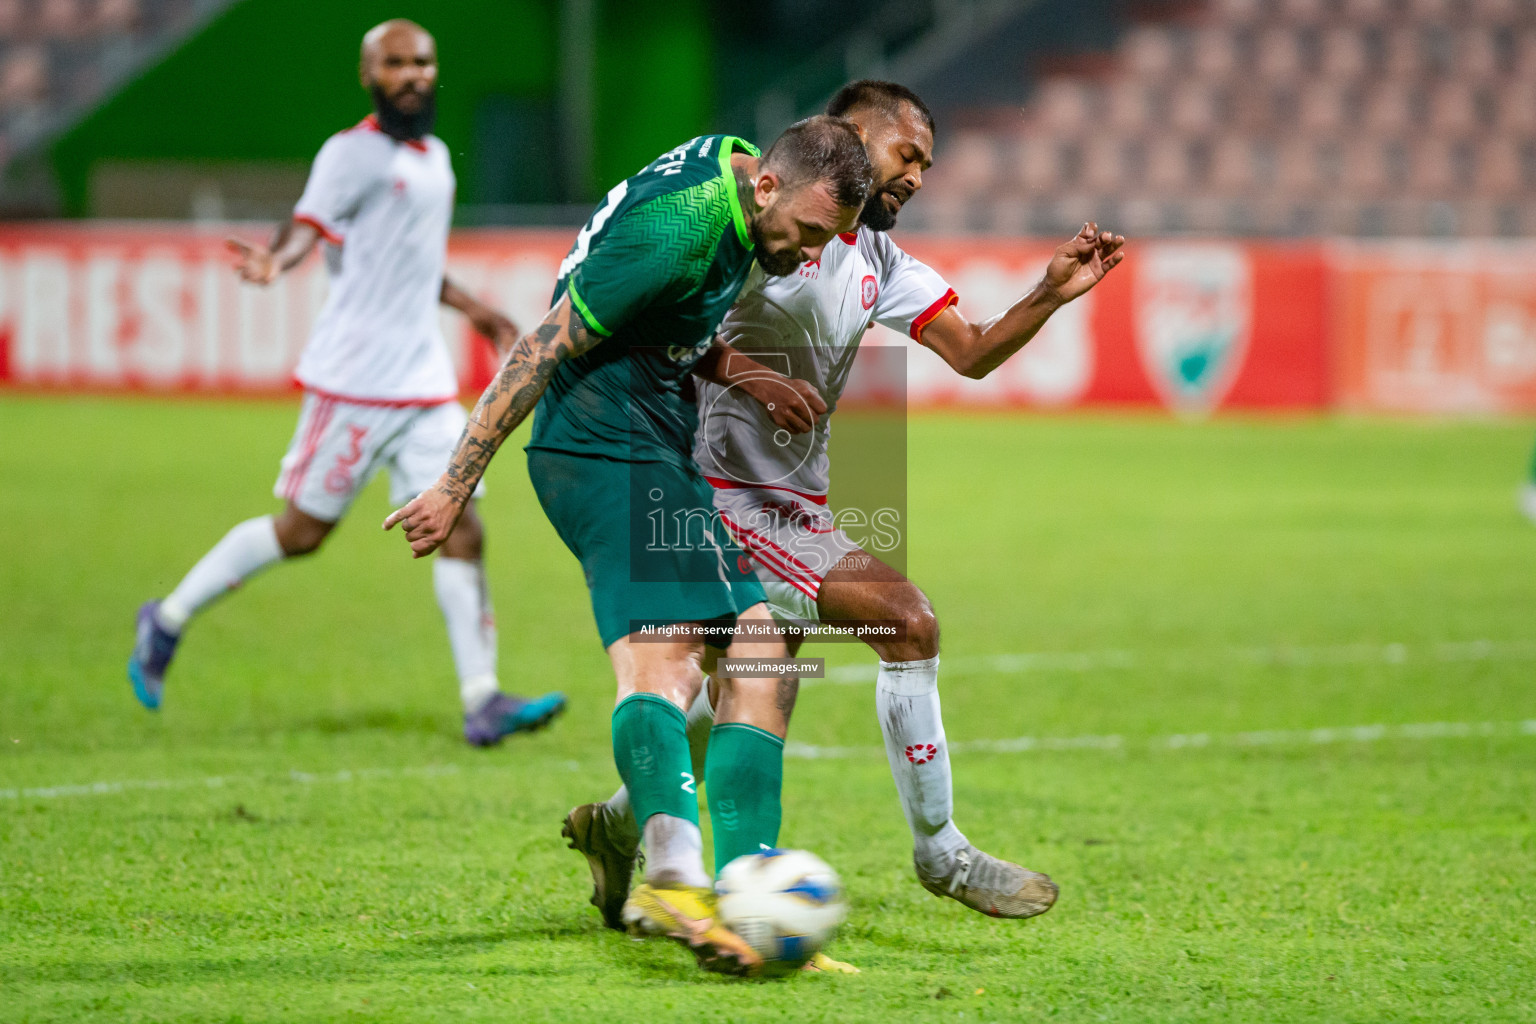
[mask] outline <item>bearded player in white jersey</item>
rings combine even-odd
[[[751,557],[775,617],[787,624],[902,623],[905,634],[894,640],[866,639],[880,659],[875,703],[888,757],[913,838],[916,875],[925,889],[991,916],[1025,919],[1053,906],[1059,889],[1049,878],[976,849],[954,823],[951,770],[938,693],[939,627],[924,591],[836,527],[827,508],[829,419],[846,384],[862,335],[875,322],[909,335],[966,377],[982,378],[1022,348],[1060,306],[1085,293],[1123,259],[1124,238],[1089,225],[1054,253],[1039,284],[1010,308],[982,324],[969,322],[957,311],[957,295],[937,273],[901,250],[885,234],[920,185],[933,148],[933,118],[919,97],[896,83],[865,80],[844,87],[826,109],[860,126],[877,179],[856,231],[828,244],[819,262],[784,277],[750,279],[719,332],[713,359],[727,371],[716,379],[740,379],[727,364],[748,356],[749,377],[729,389],[700,379],[696,461],[713,486],[717,513]],[[596,884],[592,901],[610,922],[622,904],[638,842],[626,792],[621,788],[610,800],[573,809],[563,832],[587,858]],[[689,737],[700,758],[713,716],[709,686],[689,713]],[[783,372],[761,374],[758,364]]]
[[[322,239],[331,280],[328,296],[295,372],[304,394],[300,419],[275,487],[283,512],[240,522],[204,556],[168,596],[141,606],[128,671],[136,696],[151,711],[160,707],[165,672],[188,620],[205,607],[270,564],[315,552],[378,469],[388,469],[395,506],[434,484],[466,424],[455,372],[438,324],[438,303],[460,310],[500,351],[518,338],[513,323],[455,286],[444,274],[455,182],[446,145],[431,134],[438,67],[434,39],[409,20],[392,20],[369,30],[362,43],[360,75],[375,104],[375,114],[330,138],[321,148],[291,220],[281,226],[269,248],[231,240],[242,279],[261,286],[302,262]],[[434,563],[434,588],[447,628],[459,680],[466,741],[485,747],[514,732],[540,728],[563,709],[566,699],[556,692],[529,701],[501,692],[496,675],[496,632],[482,560],[483,528],[472,501]]]

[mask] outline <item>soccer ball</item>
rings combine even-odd
[[[716,883],[720,920],[761,955],[769,969],[792,970],[804,964],[830,940],[848,912],[839,876],[826,862],[806,851],[776,849],[737,858],[723,868]]]

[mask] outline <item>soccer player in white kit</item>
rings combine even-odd
[[[957,295],[935,271],[903,252],[886,234],[931,162],[933,118],[918,96],[896,83],[865,80],[848,85],[830,101],[826,112],[852,120],[863,130],[877,182],[857,230],[827,245],[819,261],[787,276],[750,279],[718,333],[713,371],[730,386],[699,380],[695,460],[715,488],[716,511],[755,564],[774,616],[787,624],[900,622],[906,635],[894,640],[865,639],[881,658],[875,700],[889,762],[913,837],[915,870],[923,887],[993,917],[1025,918],[1047,911],[1057,898],[1057,886],[1047,877],[976,849],[954,823],[951,771],[938,694],[938,620],[920,588],[837,528],[827,508],[829,421],[845,386],[863,333],[875,322],[897,330],[934,351],[965,377],[982,378],[1025,345],[1059,306],[1083,294],[1122,260],[1124,239],[1090,225],[1056,251],[1039,285],[1005,312],[981,324],[969,323],[956,309]],[[593,901],[600,909],[620,895],[635,848],[627,795],[622,788],[607,802],[574,808],[564,825],[573,847],[587,856],[596,882]],[[689,713],[689,733],[699,756],[712,715],[708,686]]]
[[[243,280],[263,286],[300,263],[322,239],[331,282],[328,296],[295,373],[304,390],[300,419],[273,492],[286,503],[282,513],[241,522],[204,556],[168,596],[140,608],[129,676],[139,700],[152,711],[161,705],[164,675],[184,627],[196,612],[274,562],[315,552],[377,470],[389,470],[392,503],[399,506],[437,481],[466,423],[455,371],[438,326],[438,303],[458,309],[500,349],[517,340],[514,324],[452,284],[444,275],[455,183],[447,146],[431,134],[437,73],[435,41],[411,21],[395,20],[378,25],[363,38],[360,73],[376,112],[323,144],[291,220],[280,227],[270,248],[231,240]],[[472,503],[434,563],[434,587],[447,627],[460,684],[466,741],[490,746],[512,732],[539,728],[562,710],[566,699],[556,692],[529,701],[501,692],[496,675],[496,630],[482,561],[483,527]]]

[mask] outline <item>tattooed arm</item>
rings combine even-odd
[[[447,468],[435,486],[390,515],[383,523],[385,531],[402,523],[414,557],[429,555],[448,538],[499,446],[532,411],[561,361],[591,349],[601,338],[591,334],[566,297],[562,298],[533,332],[521,338],[509,351],[506,360],[475,406]]]

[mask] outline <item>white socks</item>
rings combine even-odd
[[[701,685],[699,695],[690,707],[686,717],[686,725],[694,778],[701,781],[704,777],[704,768],[709,736],[715,720],[715,711],[709,694],[710,680],[707,676]],[[637,847],[640,839],[639,830],[634,818],[626,787],[622,785],[605,803],[603,809],[605,824],[615,838],[626,843],[632,848]]]
[[[499,686],[496,672],[497,650],[497,633],[484,568],[483,561],[448,558],[440,555],[435,558],[433,568],[434,590],[445,621],[460,684],[461,701],[466,714],[478,711],[497,691]]]
[[[179,634],[192,616],[214,600],[236,587],[263,568],[283,558],[284,553],[278,541],[272,516],[263,516],[237,524],[191,569],[174,591],[161,602],[157,614],[159,625],[170,633]]]
[[[876,694],[877,713],[891,770],[914,838],[914,854],[919,867],[931,878],[947,875],[954,864],[954,855],[969,842],[953,823],[952,777],[937,688],[938,657],[920,661],[880,663]]]
[[[700,887],[710,887],[711,879],[704,867],[702,837],[699,826],[688,820],[657,812],[649,818],[644,829],[644,837],[647,854],[646,867],[646,881],[653,884],[678,884]]]

